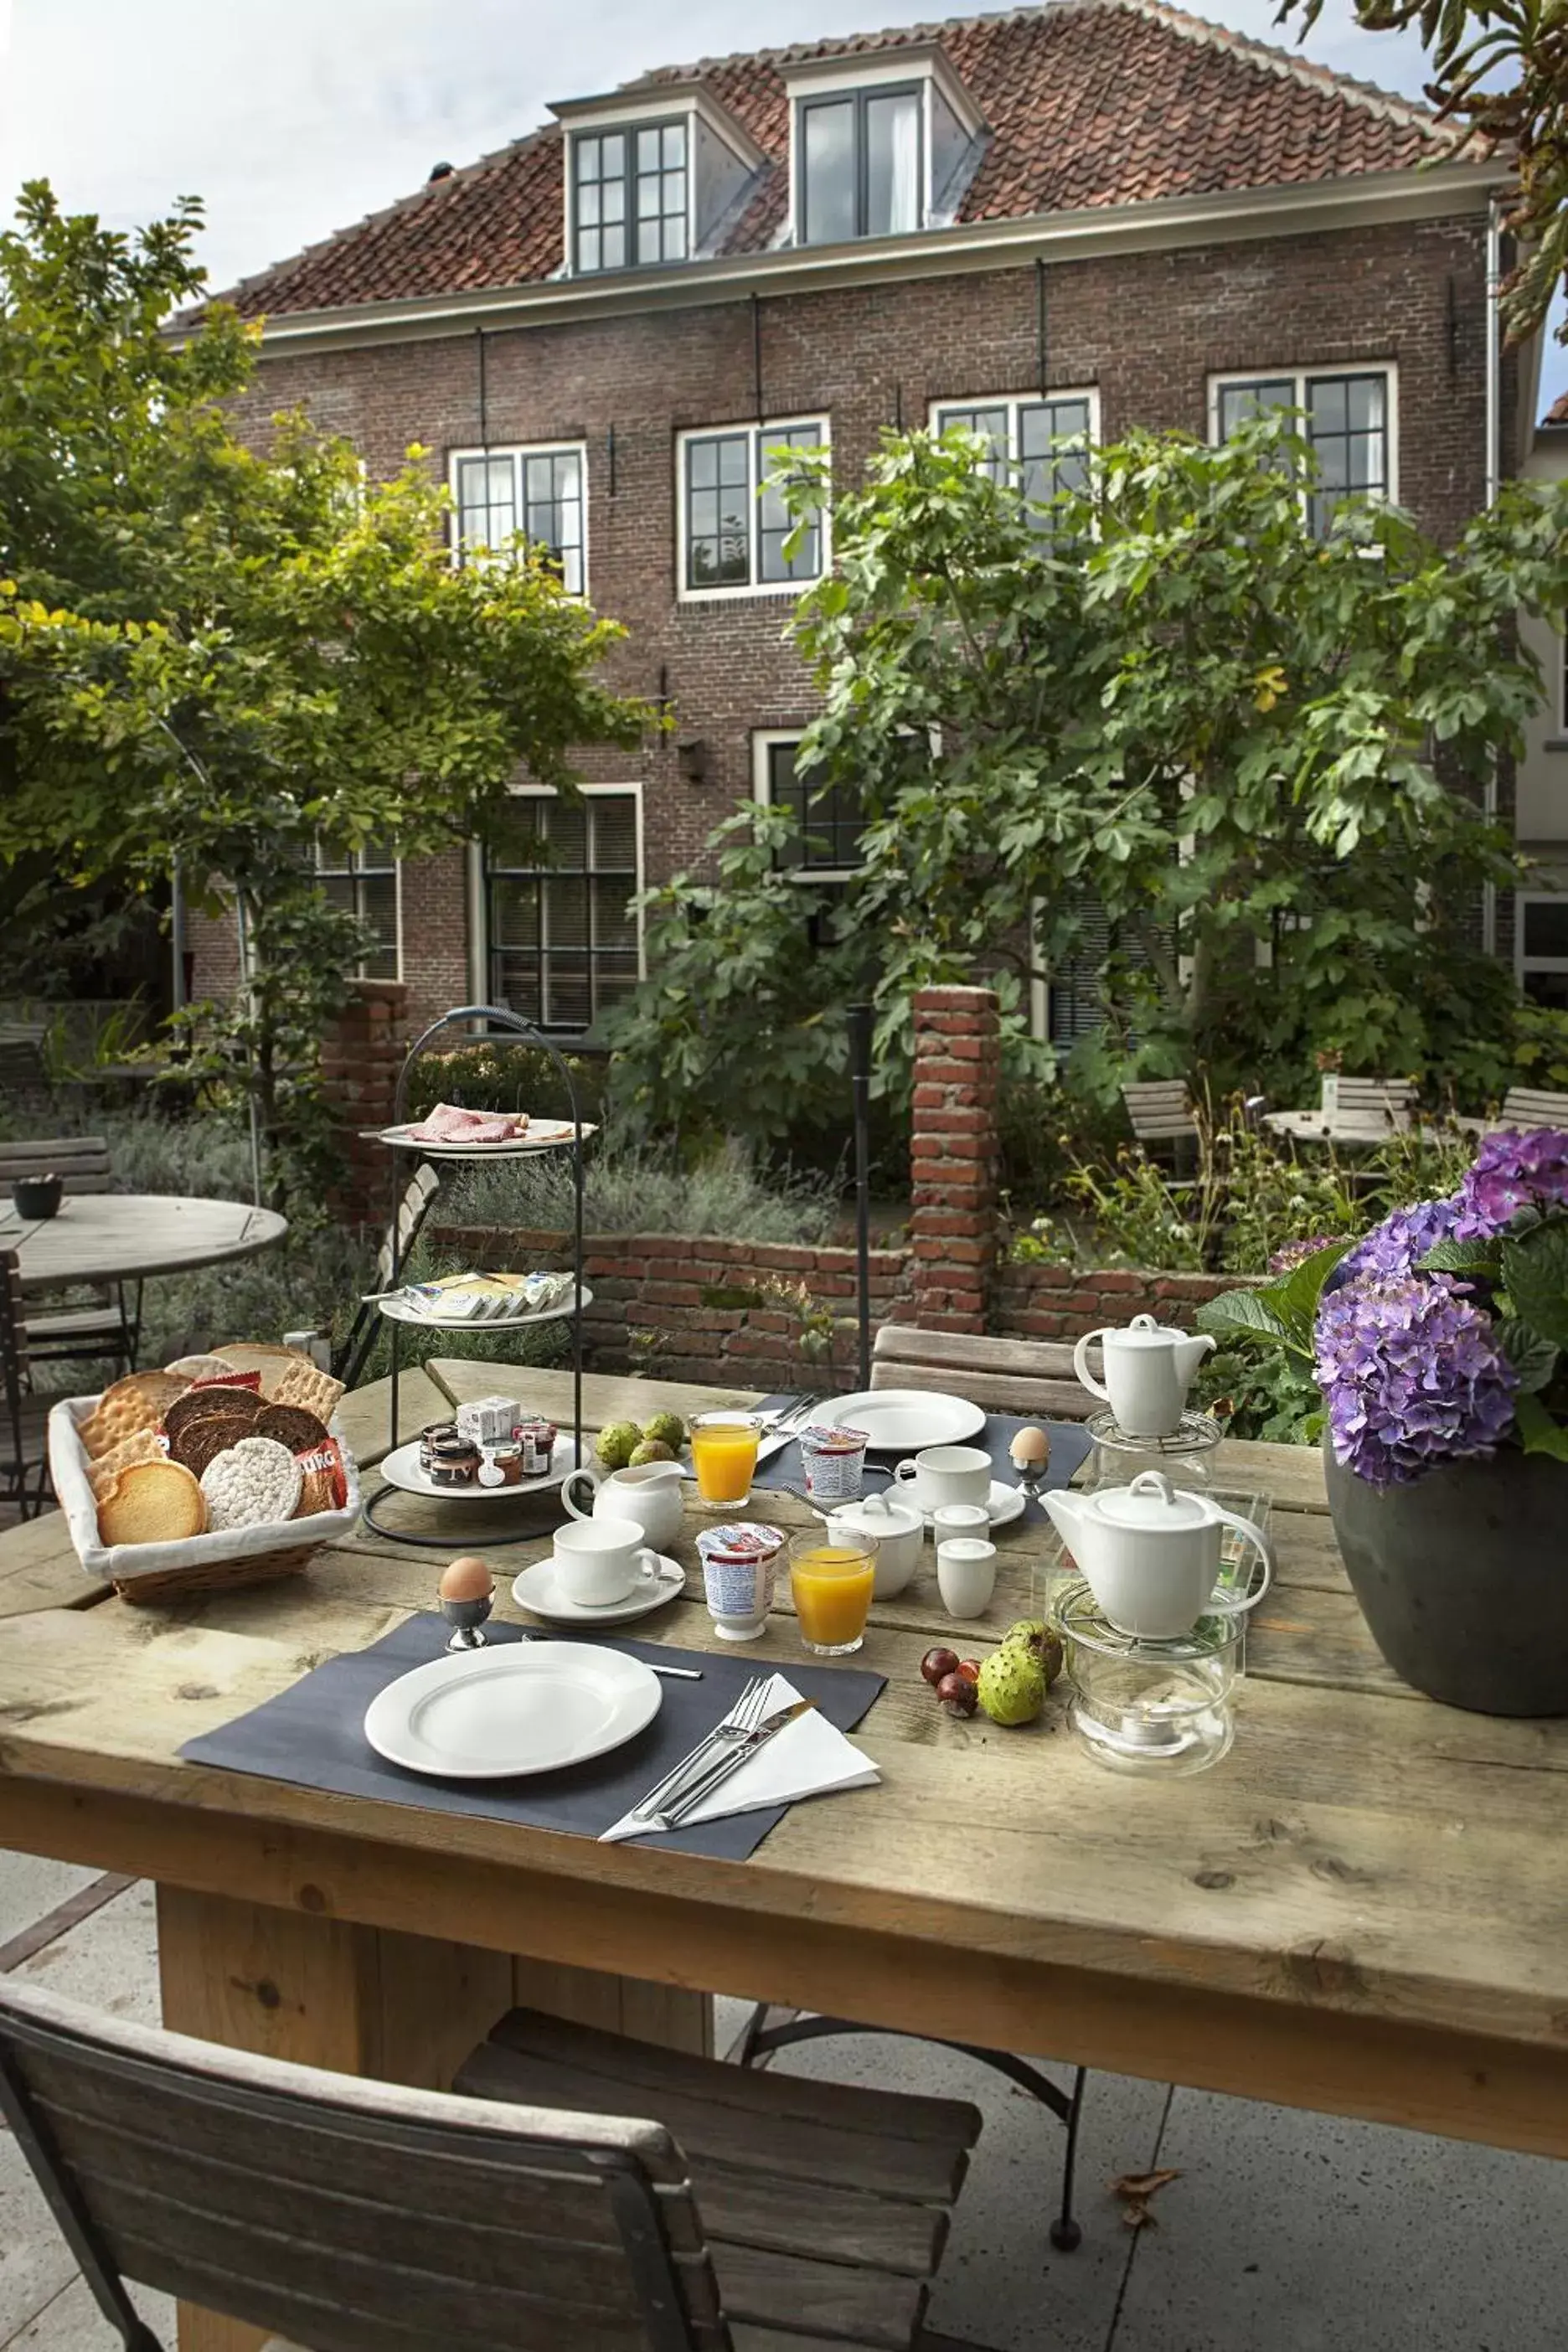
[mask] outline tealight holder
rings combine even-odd
[[[1096,1451],[1087,1483],[1090,1488],[1128,1485],[1143,1471],[1158,1470],[1174,1485],[1206,1492],[1213,1483],[1212,1456],[1225,1433],[1220,1423],[1210,1414],[1195,1411],[1184,1412],[1176,1430],[1164,1437],[1139,1436],[1123,1431],[1110,1412],[1105,1411],[1090,1415],[1084,1425]]]
[[[1154,1643],[1126,1633],[1106,1618],[1085,1580],[1075,1577],[1056,1594],[1050,1612],[1063,1644],[1063,1680],[1068,1724],[1087,1753],[1104,1768],[1127,1775],[1187,1776],[1210,1768],[1228,1752],[1236,1734],[1232,1691],[1241,1671],[1242,1628],[1229,1614],[1210,1613],[1182,1637]]]

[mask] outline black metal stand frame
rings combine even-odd
[[[1087,2075],[1085,2067],[1075,2068],[1071,2093],[1066,2093],[1030,2063],[1013,2054],[938,2036],[900,2033],[897,2038],[923,2041],[958,2052],[996,2072],[1055,2115],[1066,2128],[1059,2210],[1049,2224],[1050,2243],[1059,2252],[1073,2252],[1081,2242],[1082,2230],[1072,2210],[1077,2147]],[[736,2063],[748,2066],[792,2044],[834,2037],[897,2032],[830,2016],[771,2011],[768,2004],[758,2004],[731,2054]]]
[[[479,1023],[534,1046],[550,1056],[564,1085],[573,1125],[574,1211],[573,1267],[576,1303],[573,1316],[574,1441],[580,1460],[583,1442],[582,1389],[584,1342],[583,1318],[584,1194],[584,1140],[578,1098],[568,1064],[557,1045],[540,1030],[504,1006],[469,1005],[451,1009],[433,1022],[414,1040],[404,1059],[394,1095],[393,1126],[404,1125],[411,1071],[434,1037],[448,1030]],[[451,1536],[420,1534],[386,1526],[376,1516],[376,1507],[396,1490],[385,1481],[363,1507],[363,1522],[384,1539],[417,1548],[450,1549]],[[405,1150],[419,1153],[418,1144],[392,1146],[392,1288],[396,1288],[403,1269],[403,1254],[399,1218],[399,1154]],[[400,1322],[389,1317],[390,1348],[389,1452],[399,1444]],[[537,1538],[536,1528],[508,1535],[484,1535],[485,1549]]]

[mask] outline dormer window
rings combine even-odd
[[[568,272],[574,276],[679,265],[708,249],[765,159],[742,127],[700,85],[666,84],[617,93],[611,99],[571,102],[552,109],[564,123],[567,152],[565,245]]]
[[[795,234],[800,244],[821,245],[911,234],[952,220],[984,127],[941,49],[913,45],[889,53],[877,66],[839,57],[795,68],[785,76],[795,114],[792,154]]]

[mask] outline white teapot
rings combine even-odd
[[[585,1467],[573,1471],[563,1483],[562,1496],[566,1510],[574,1518],[629,1520],[639,1528],[644,1543],[663,1553],[679,1534],[685,1512],[681,1486],[685,1475],[679,1463],[671,1461],[628,1466],[596,1480]],[[586,1488],[588,1499],[585,1504],[575,1497],[577,1488]]]
[[[1173,1328],[1160,1326],[1152,1314],[1137,1314],[1127,1328],[1106,1327],[1079,1338],[1074,1349],[1073,1370],[1081,1385],[1110,1404],[1119,1427],[1129,1436],[1152,1437],[1173,1435],[1179,1429],[1189,1388],[1203,1360],[1217,1344],[1211,1335],[1190,1336]],[[1102,1344],[1105,1383],[1093,1379],[1088,1368],[1088,1350],[1097,1340]]]
[[[1058,1490],[1044,1492],[1040,1498],[1106,1617],[1121,1631],[1145,1640],[1170,1640],[1187,1634],[1204,1613],[1247,1610],[1262,1598],[1272,1578],[1275,1559],[1268,1540],[1256,1525],[1195,1493],[1173,1488],[1163,1474],[1149,1470],[1121,1487],[1105,1488],[1088,1495]],[[1236,1529],[1260,1555],[1265,1572],[1253,1592],[1215,1592],[1221,1564],[1222,1528]]]

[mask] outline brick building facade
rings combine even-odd
[[[242,307],[268,320],[247,427],[295,403],[356,442],[374,475],[391,473],[415,441],[462,496],[494,481],[510,509],[552,517],[595,606],[628,629],[610,665],[614,684],[670,706],[676,729],[634,754],[584,754],[591,807],[570,888],[456,854],[400,873],[395,962],[419,1016],[477,993],[574,1029],[636,971],[636,933],[616,912],[633,889],[699,860],[709,831],[741,798],[788,778],[788,743],[812,715],[812,692],[786,634],[794,583],[692,592],[702,464],[738,463],[756,425],[820,426],[840,480],[855,479],[884,431],[959,407],[1088,423],[1101,442],[1138,424],[1211,437],[1224,427],[1227,384],[1382,419],[1344,451],[1434,532],[1456,531],[1512,462],[1511,394],[1489,344],[1487,277],[1496,169],[1443,160],[1443,134],[1417,110],[1140,0],[1066,0],[1066,5],[651,77],[400,205],[239,289]],[[877,75],[932,52],[972,94],[978,130],[953,219],[815,250],[791,223],[786,194],[805,170],[794,71]],[[569,268],[562,173],[602,170],[604,127],[626,113],[626,139],[667,89],[670,108],[713,103],[755,146],[734,226],[688,263],[598,272]],[[545,503],[529,507],[531,477],[515,453],[535,453]],[[222,933],[205,939],[204,977],[221,977]]]

